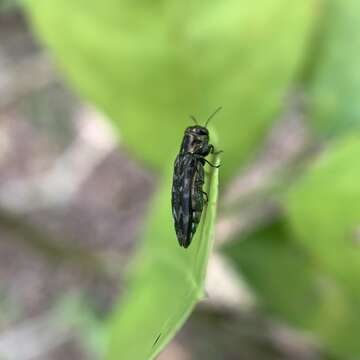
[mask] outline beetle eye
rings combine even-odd
[[[199,128],[197,131],[198,134],[201,135],[206,135],[209,133],[205,130],[207,129]]]

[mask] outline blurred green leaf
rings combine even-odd
[[[349,275],[353,276],[360,275],[360,250],[358,242],[360,219],[360,168],[357,164],[360,157],[360,136],[351,136],[336,144],[333,148],[328,150],[292,188],[287,197],[287,206],[291,223],[296,235],[306,247],[316,254],[316,259],[326,267],[338,274],[340,279]],[[353,289],[360,294],[360,290],[356,282]]]
[[[177,149],[185,126],[191,124],[187,114],[194,113],[202,122],[219,104],[224,107],[223,113],[214,119],[224,151],[222,174],[227,176],[252,154],[281,108],[284,96],[303,59],[304,51],[314,18],[312,9],[317,0],[293,0],[290,5],[287,0],[265,0],[260,2],[249,0],[235,0],[202,2],[148,1],[83,0],[72,2],[65,0],[27,0],[29,14],[39,35],[53,51],[56,59],[82,94],[95,103],[108,114],[127,146],[147,162],[159,168],[166,168],[172,150]]]
[[[317,329],[324,338],[328,346],[335,352],[341,355],[360,356],[360,346],[357,335],[360,330],[360,324],[358,320],[360,316],[360,290],[359,286],[360,270],[359,228],[360,222],[360,169],[357,165],[360,157],[360,136],[351,136],[345,138],[333,145],[333,147],[321,156],[311,168],[292,188],[286,198],[286,205],[291,226],[297,239],[308,249],[317,265],[332,278],[335,285],[332,292],[335,305],[324,310],[328,317],[319,315]]]
[[[312,115],[311,120],[314,127],[322,136],[334,136],[356,128],[360,129],[360,69],[359,65],[360,59],[360,2],[356,0],[327,0],[327,6],[326,19],[323,26],[319,28],[320,33],[317,39],[316,48],[313,55],[315,59],[315,69],[310,69],[309,98]]]
[[[311,255],[311,251],[305,251],[303,247],[295,241],[294,236],[283,222],[279,222],[258,230],[237,242],[233,242],[225,247],[224,251],[237,267],[257,296],[259,306],[269,314],[288,324],[312,334],[318,338],[320,343],[326,346],[326,350],[342,359],[359,354],[358,335],[360,328],[360,324],[357,320],[360,306],[359,299],[350,292],[345,283],[340,283],[332,272],[319,265]]]
[[[261,306],[268,312],[284,320],[288,323],[305,328],[309,327],[312,322],[314,314],[318,311],[321,303],[315,268],[305,250],[293,240],[285,225],[279,222],[258,230],[237,242],[232,242],[224,248],[225,252],[239,269],[257,295]]]
[[[194,306],[203,296],[203,286],[208,258],[212,244],[218,189],[218,169],[210,169],[210,178],[206,182],[206,188],[209,194],[209,203],[204,209],[201,222],[188,250],[179,247],[174,230],[170,204],[171,182],[172,168],[152,205],[153,211],[143,245],[137,255],[134,264],[127,295],[117,307],[110,321],[110,343],[106,359],[137,360],[153,359],[170,340],[189,315]],[[215,163],[220,159],[216,158]]]

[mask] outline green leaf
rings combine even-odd
[[[325,266],[341,276],[360,274],[360,251],[357,247],[356,240],[356,232],[360,224],[360,168],[357,164],[360,157],[360,136],[350,136],[334,145],[332,149],[327,151],[294,186],[287,196],[287,206],[291,224],[297,236],[307,248],[316,253],[317,260]],[[356,282],[354,290],[360,293]]]
[[[257,296],[259,306],[269,314],[301,330],[305,330],[313,336],[318,338],[320,343],[326,345],[326,350],[341,358],[359,353],[358,336],[360,326],[357,320],[360,303],[349,292],[345,285],[337,281],[333,274],[319,265],[311,256],[311,252],[305,250],[303,246],[296,241],[288,226],[282,221],[267,226],[244,238],[225,247],[224,251],[237,267]]]
[[[168,173],[162,186],[152,206],[153,211],[145,236],[144,242],[136,257],[127,294],[119,304],[110,320],[110,341],[106,360],[138,360],[153,359],[170,340],[189,315],[196,303],[204,296],[203,291],[204,280],[209,253],[211,249],[218,191],[218,169],[211,168],[210,177],[206,182],[205,188],[209,195],[208,205],[204,208],[201,222],[189,248],[185,249],[181,248],[177,241],[173,225],[170,202],[172,169]],[[215,163],[219,160],[216,156]]]
[[[323,32],[318,38],[317,47],[314,56],[316,60],[314,69],[309,69],[312,73],[309,83],[309,98],[312,114],[311,123],[321,136],[333,136],[346,133],[351,130],[360,128],[360,74],[359,70],[360,54],[360,2],[356,0],[329,0],[327,4],[326,18],[324,22],[324,26],[319,29]]]
[[[319,310],[321,303],[321,294],[318,288],[316,271],[306,251],[293,240],[287,228],[283,222],[278,222],[262,228],[238,241],[231,243],[224,248],[225,252],[238,268],[255,292],[261,307],[271,314],[293,325],[304,328],[308,328],[312,322],[314,315]]]
[[[345,355],[360,356],[360,345],[358,341],[360,309],[360,290],[359,286],[360,270],[360,250],[358,242],[360,218],[360,168],[358,164],[360,156],[360,136],[348,136],[339,141],[312,166],[308,172],[292,188],[286,198],[286,205],[291,226],[298,241],[309,250],[314,261],[321,270],[329,275],[333,283],[334,303],[325,310],[327,317],[319,315],[316,327],[329,347],[343,359]]]
[[[67,0],[26,0],[29,15],[38,34],[52,50],[57,61],[67,73],[72,82],[80,92],[107,113],[127,146],[138,156],[157,168],[167,167],[168,155],[178,148],[184,127],[192,123],[187,114],[194,113],[202,122],[218,106],[223,106],[224,110],[213,122],[217,127],[224,152],[222,174],[228,176],[253,154],[281,108],[284,96],[303,59],[304,51],[314,18],[313,5],[318,2],[314,0],[293,0],[290,7],[287,0],[265,0],[260,2],[249,0],[210,1],[205,3],[199,0],[190,2],[172,1],[79,0],[71,2]]]

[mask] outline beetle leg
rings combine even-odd
[[[203,160],[211,166],[211,167],[218,168],[221,166],[219,165],[215,165],[209,162],[209,161],[205,159]]]
[[[192,156],[193,156],[198,159],[199,159],[204,162],[208,163],[211,167],[218,168],[221,166],[219,165],[215,165],[211,163],[207,160],[204,157],[204,156],[196,154],[192,154]]]
[[[212,154],[217,155],[223,152],[223,150],[215,151],[215,149],[213,145],[211,144],[209,147],[211,155]]]

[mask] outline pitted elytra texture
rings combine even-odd
[[[197,125],[186,128],[181,146],[180,151],[175,160],[172,191],[172,211],[176,233],[180,246],[187,248],[190,244],[193,236],[200,221],[204,204],[207,200],[207,194],[203,191],[204,179],[204,166],[206,162],[211,166],[218,167],[208,162],[205,158],[208,154],[214,152],[214,146],[209,143],[209,133],[206,127],[209,121],[221,108],[218,108],[209,118],[204,126]]]

